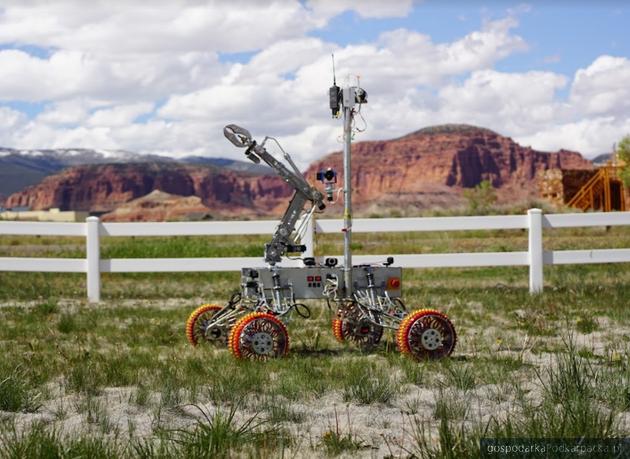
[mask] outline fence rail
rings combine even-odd
[[[100,237],[141,236],[193,236],[271,234],[275,231],[278,221],[168,222],[144,223],[103,223],[96,217],[88,217],[85,223],[0,222],[0,235],[82,236],[86,238],[86,259],[0,257],[0,271],[61,272],[87,273],[87,295],[90,302],[100,302],[101,287],[100,272],[190,272],[239,271],[243,266],[260,267],[266,266],[262,257],[126,259],[100,259]],[[532,294],[543,291],[543,265],[630,262],[630,249],[612,249],[543,251],[543,229],[603,226],[630,226],[630,212],[543,215],[541,209],[530,209],[526,215],[419,218],[354,219],[352,231],[356,233],[371,232],[455,231],[468,230],[521,229],[528,230],[528,251],[427,254],[395,254],[395,265],[405,268],[472,267],[493,266],[529,266],[529,289]],[[305,256],[313,256],[314,234],[342,232],[343,220],[319,220],[310,224],[303,243],[308,247]],[[388,255],[362,255],[353,257],[353,263],[360,264],[379,261]],[[302,266],[300,261],[286,260],[280,266]],[[341,263],[343,256],[336,256]],[[329,257],[317,257],[322,260]]]

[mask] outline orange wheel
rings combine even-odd
[[[238,358],[257,360],[264,360],[271,358],[283,357],[288,353],[289,347],[289,337],[285,325],[276,317],[268,313],[259,312],[255,312],[242,317],[233,327],[229,335],[228,346],[233,355]]]
[[[356,302],[350,302],[338,311],[336,318],[332,320],[332,327],[335,338],[340,342],[347,342],[355,344],[364,351],[368,351],[372,349],[381,341],[384,330],[380,323],[379,316],[368,317],[359,307]]]
[[[332,320],[332,328],[333,334],[338,341],[340,342],[344,342],[345,341],[342,329],[343,321],[337,318]]]
[[[454,326],[446,315],[435,310],[427,309],[424,309],[415,311],[404,318],[399,327],[396,335],[398,348],[402,353],[409,354],[418,360],[433,359],[439,359],[450,355],[453,351],[457,341],[457,337]]]
[[[196,346],[202,340],[217,344],[226,344],[228,331],[225,327],[214,327],[207,334],[207,327],[208,323],[219,310],[223,309],[221,306],[213,304],[204,304],[192,312],[188,318],[186,325],[186,337],[191,345]]]

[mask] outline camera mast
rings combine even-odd
[[[330,107],[334,119],[343,111],[343,158],[344,180],[343,188],[344,202],[344,226],[342,230],[344,234],[344,264],[343,268],[344,280],[344,298],[352,298],[353,293],[351,244],[352,238],[352,194],[351,171],[351,151],[352,129],[355,113],[357,113],[356,106],[360,108],[363,103],[367,103],[367,92],[358,86],[347,86],[342,89],[337,86],[334,68],[334,53],[332,57],[333,67],[333,84],[329,90]]]

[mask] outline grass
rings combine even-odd
[[[25,432],[18,432],[15,426],[5,427],[0,432],[4,441],[0,442],[0,456],[8,458],[65,458],[86,457],[98,459],[104,459],[114,457],[119,457],[122,452],[121,448],[106,437],[92,436],[83,436],[76,438],[63,437],[58,431],[48,428],[43,423],[36,423],[31,429]]]
[[[409,310],[432,306],[450,315],[460,336],[454,357],[441,362],[416,362],[399,354],[387,333],[381,345],[368,355],[334,340],[330,328],[331,313],[321,303],[311,302],[312,319],[292,318],[289,328],[292,350],[287,358],[263,363],[235,361],[227,350],[186,344],[183,329],[187,315],[202,302],[224,302],[239,282],[238,273],[115,274],[102,276],[105,301],[97,306],[85,304],[84,275],[0,272],[0,457],[205,457],[270,457],[316,455],[451,457],[478,457],[480,436],[630,436],[630,311],[630,265],[546,266],[544,295],[530,296],[527,290],[527,269],[522,267],[405,270],[405,301]],[[524,250],[527,234],[518,230],[483,232],[356,235],[357,253],[458,252],[489,250]],[[250,256],[258,254],[262,238],[252,237],[237,243],[231,238],[108,238],[102,256]],[[630,247],[630,231],[621,228],[548,232],[547,248]],[[10,256],[82,256],[81,240],[1,236],[0,253]],[[340,239],[327,234],[318,238],[318,253],[340,253]]]
[[[307,414],[304,412],[292,407],[291,403],[282,397],[274,396],[273,395],[264,397],[263,402],[258,406],[267,413],[266,419],[273,424],[285,423],[300,424],[304,422],[307,418]]]
[[[209,458],[232,457],[237,453],[250,448],[250,452],[264,458],[264,452],[280,450],[284,447],[290,445],[290,439],[283,430],[274,426],[265,425],[265,421],[259,421],[256,415],[252,416],[240,423],[236,419],[237,408],[233,407],[226,413],[219,411],[211,414],[198,407],[203,419],[196,422],[192,429],[176,430],[169,433],[166,450],[171,449],[169,456],[187,458]]]
[[[388,370],[380,366],[359,361],[344,367],[345,373],[345,383],[343,389],[343,400],[347,402],[354,402],[364,405],[368,405],[376,403],[389,404],[398,392],[400,388],[398,382],[389,377]]]
[[[29,382],[24,371],[19,366],[11,371],[4,372],[3,377],[0,381],[0,411],[17,412],[33,412],[37,410],[40,405],[38,401],[41,395]]]
[[[542,390],[540,400],[534,401],[522,396],[518,403],[505,417],[490,415],[487,420],[479,420],[482,416],[476,413],[469,400],[459,399],[453,391],[439,393],[434,414],[437,426],[433,429],[430,421],[414,413],[410,418],[412,447],[404,449],[414,457],[431,458],[456,458],[479,457],[479,438],[580,438],[611,439],[626,436],[628,427],[620,424],[617,416],[621,411],[612,404],[602,405],[600,392],[602,388],[601,370],[574,353],[574,344],[569,336],[566,342],[566,352],[555,355],[553,364],[538,375]],[[613,377],[618,385],[621,381],[617,375]],[[432,439],[436,434],[437,442]]]
[[[201,417],[190,429],[175,429],[164,431],[156,440],[133,440],[123,441],[115,437],[103,436],[107,431],[102,419],[97,417],[95,421],[101,423],[101,435],[87,435],[76,438],[62,435],[60,432],[41,423],[36,423],[26,432],[19,432],[14,425],[4,425],[0,432],[4,441],[0,443],[0,456],[10,458],[40,457],[45,458],[75,458],[79,457],[100,458],[122,457],[135,458],[141,457],[150,458],[160,457],[167,458],[228,458],[240,454],[250,457],[267,457],[268,453],[281,451],[291,445],[291,439],[284,430],[257,420],[256,415],[239,423],[236,419],[236,408],[226,412],[220,411],[211,414],[198,407]],[[96,411],[94,416],[101,416],[101,408],[86,408]]]
[[[349,410],[347,413],[347,426],[345,431],[340,425],[339,415],[335,406],[334,413],[334,424],[329,427],[321,437],[320,444],[330,456],[337,456],[343,453],[353,453],[369,447],[352,429],[351,420]]]

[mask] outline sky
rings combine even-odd
[[[0,146],[24,149],[57,148],[119,149],[172,156],[199,155],[242,159],[243,154],[223,138],[222,126],[236,122],[258,137],[275,136],[301,167],[329,152],[341,149],[342,120],[332,119],[328,107],[328,89],[332,82],[331,52],[335,55],[337,84],[359,84],[368,92],[368,104],[361,109],[367,127],[355,140],[392,139],[427,126],[445,123],[464,123],[485,127],[539,150],[554,151],[562,148],[579,151],[589,158],[608,151],[630,130],[630,3],[610,0],[499,1],[429,0],[315,0],[245,1],[155,0],[151,2],[58,0],[54,2],[32,0],[0,1]]]

